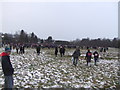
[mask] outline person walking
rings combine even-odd
[[[99,55],[97,51],[96,51],[93,53],[94,57],[94,61],[95,63],[93,64],[98,65],[96,63],[99,57]]]
[[[100,51],[101,52],[103,52],[103,48],[101,46]]]
[[[73,59],[73,63],[76,67],[77,65],[77,64],[80,54],[80,50],[81,49],[77,48],[76,49],[72,55]]]
[[[23,49],[21,44],[20,47],[20,54],[23,54]]]
[[[20,47],[20,54],[24,54],[25,52],[25,47],[26,46],[22,45]]]
[[[4,83],[4,90],[12,90],[13,86],[13,78],[14,68],[13,68],[11,63],[10,60],[10,56],[9,56],[11,53],[11,49],[9,48],[5,48],[5,52],[3,52],[0,54],[1,58],[1,62],[2,68],[4,75],[5,80]]]
[[[57,45],[55,48],[55,55],[57,58],[58,49]]]
[[[23,54],[23,49],[21,44],[20,47],[20,54]]]
[[[17,55],[19,52],[19,47],[20,46],[16,45],[16,49]]]
[[[87,64],[88,67],[88,63],[90,63],[91,62],[92,54],[89,49],[88,50],[85,57]]]
[[[37,45],[36,49],[37,53],[37,55],[41,55],[40,54],[41,45]]]
[[[64,57],[65,54],[65,46],[63,46],[62,51]]]
[[[61,45],[59,51],[62,58],[63,55],[63,47]]]

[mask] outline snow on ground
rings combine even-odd
[[[35,49],[27,49],[25,54],[21,54],[21,55],[15,53],[15,51],[12,51],[11,57],[11,61],[13,66],[15,70],[14,75],[14,87],[17,88],[62,88],[81,88],[79,87],[88,88],[104,88],[116,87],[117,83],[118,85],[118,80],[117,71],[119,70],[118,65],[118,60],[116,59],[104,60],[106,59],[100,59],[98,63],[97,61],[97,66],[95,66],[93,60],[90,66],[86,66],[86,62],[84,59],[80,59],[77,66],[72,65],[71,57],[63,56],[65,57],[59,57],[61,56],[56,57],[53,55],[49,53],[51,53],[49,49],[42,49],[41,53],[39,56],[35,53]],[[4,79],[3,74],[1,68],[1,64],[0,67],[0,88],[4,83]],[[71,51],[67,50],[67,55],[69,54],[71,55],[73,51]],[[83,52],[81,56],[85,56]],[[52,49],[52,53],[54,54],[54,52]],[[108,53],[113,53],[111,52],[110,52]],[[117,53],[116,56],[117,58]]]

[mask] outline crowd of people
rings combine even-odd
[[[5,46],[5,51],[0,54],[1,60],[2,69],[4,74],[5,82],[4,86],[5,90],[12,90],[13,86],[13,76],[14,70],[10,61],[10,56],[12,48],[12,47]],[[94,59],[94,65],[97,65],[97,62],[99,58],[99,54],[98,51],[96,51],[92,53],[88,47],[87,50],[85,57],[86,63],[86,64],[88,67],[91,62],[92,56],[93,54],[94,58],[93,56]],[[79,58],[81,54],[80,51],[80,47],[76,47],[76,48],[72,55],[73,61],[73,65],[76,66],[77,66]],[[55,53],[54,53],[56,57],[58,56],[58,52],[59,52],[61,57],[63,57],[65,54],[65,46],[60,45],[62,46],[55,47]],[[25,46],[23,45],[18,46],[14,47],[16,48],[16,53],[19,54],[24,54],[25,52]],[[36,51],[37,55],[40,55],[41,45],[37,44],[35,48],[36,48]],[[101,48],[100,51],[101,53]],[[104,51],[105,53],[105,50]]]

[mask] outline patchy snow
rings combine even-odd
[[[118,60],[110,59],[112,60],[100,59],[98,63],[97,61],[97,66],[94,65],[94,61],[93,58],[90,66],[86,66],[86,60],[82,59],[81,58],[78,62],[78,64],[76,67],[72,64],[71,57],[59,57],[61,56],[56,57],[53,55],[47,53],[51,50],[44,49],[40,52],[42,52],[39,56],[36,54],[34,49],[27,49],[25,54],[20,55],[15,53],[15,50],[12,54],[11,57],[11,61],[13,66],[15,70],[14,75],[14,87],[19,88],[36,88],[40,87],[45,88],[59,88],[63,87],[67,88],[71,87],[72,88],[78,88],[82,87],[85,88],[89,88],[93,87],[96,88],[111,87],[115,87],[118,81],[117,71],[119,70],[118,65]],[[1,64],[0,66],[0,85],[3,85],[4,84],[4,80],[3,75],[1,68]],[[67,55],[70,54],[70,55],[74,52],[72,51],[67,51]],[[81,56],[85,56],[85,51],[83,51]],[[112,54],[117,56],[116,53]]]

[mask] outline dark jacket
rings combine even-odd
[[[96,50],[93,54],[95,59],[98,59],[99,57],[99,55],[97,51]]]
[[[72,56],[75,58],[78,58],[80,55],[80,50],[75,50]]]
[[[92,56],[92,54],[89,50],[86,54],[86,58],[87,60],[91,60]]]
[[[62,53],[63,53],[63,49],[64,48],[60,47],[59,52]]]
[[[14,70],[10,61],[10,56],[6,53],[4,52],[0,54],[1,58],[2,69],[4,74],[4,76],[9,76],[13,75]]]
[[[58,51],[58,49],[59,48],[55,47],[55,55],[57,55]]]
[[[37,46],[36,49],[37,53],[41,53],[40,52],[41,47],[39,46]]]

